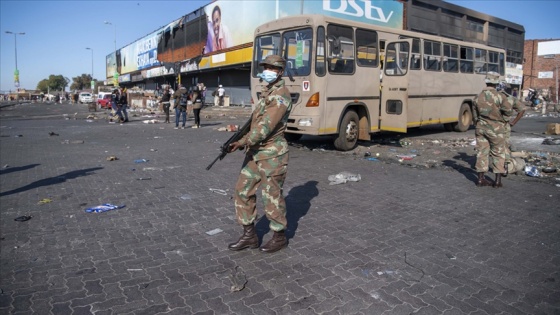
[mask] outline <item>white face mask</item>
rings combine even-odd
[[[275,81],[278,77],[278,74],[274,71],[268,70],[264,70],[263,73],[259,74],[259,78],[260,77],[265,81],[269,83],[271,83]]]

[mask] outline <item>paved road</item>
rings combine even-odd
[[[150,117],[133,117],[133,121],[124,125],[110,124],[104,119],[85,119],[89,113],[82,106],[33,104],[4,108],[0,111],[0,237],[0,313],[13,314],[560,314],[560,242],[559,188],[552,183],[530,178],[523,180],[506,179],[504,189],[476,188],[474,173],[467,169],[415,169],[389,163],[377,163],[327,150],[309,150],[300,146],[292,146],[289,173],[285,187],[289,219],[289,248],[269,256],[254,250],[230,252],[225,245],[239,236],[241,229],[235,223],[231,195],[243,154],[230,154],[208,171],[203,169],[215,158],[219,144],[232,135],[214,128],[242,121],[248,112],[205,109],[202,129],[175,130],[164,124],[144,124]],[[360,174],[362,181],[330,186],[326,177],[344,171]],[[86,208],[104,203],[125,204],[124,208],[103,213],[85,213]],[[259,236],[266,241],[270,236],[265,218],[257,222]],[[25,215],[33,217],[22,223],[13,219]],[[136,159],[147,159],[145,163],[135,164]],[[116,156],[119,160],[107,161],[108,156]]]

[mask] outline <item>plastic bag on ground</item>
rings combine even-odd
[[[361,180],[361,176],[359,174],[355,174],[348,172],[344,171],[334,175],[332,175],[328,176],[328,180],[330,181],[329,185],[335,185],[345,183],[349,181],[351,181],[356,182]]]
[[[88,208],[84,211],[88,213],[94,213],[92,212],[99,213],[104,212],[125,207],[125,205],[119,205],[121,206],[113,205],[108,203],[106,204],[105,204],[89,208]]]
[[[525,171],[526,175],[533,177],[540,177],[540,175],[541,175],[536,166],[531,166],[527,165],[526,167],[525,165]]]

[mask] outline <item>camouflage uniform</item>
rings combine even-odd
[[[505,132],[508,122],[504,115],[508,116],[512,114],[512,105],[503,94],[499,92],[493,87],[487,87],[476,97],[475,116],[477,120],[475,134],[476,138],[477,158],[475,168],[478,173],[485,172],[489,170],[489,154],[491,157],[492,171],[496,174],[501,174],[505,173],[505,161],[507,153]]]
[[[287,227],[286,212],[286,206],[282,190],[283,184],[286,177],[288,161],[288,145],[284,135],[289,114],[292,106],[290,94],[283,80],[281,79],[273,85],[264,87],[261,92],[261,96],[253,112],[251,127],[248,133],[238,142],[247,148],[246,156],[235,189],[235,205],[238,222],[244,225],[251,225],[256,218],[256,191],[260,184],[266,217],[270,220],[270,229],[274,231],[282,231]]]

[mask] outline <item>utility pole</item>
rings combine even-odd
[[[14,40],[15,46],[14,44],[15,50],[15,65],[14,78],[14,82],[16,89],[16,91],[19,91],[19,85],[20,87],[19,80],[19,73],[17,61],[17,35],[25,35],[25,32],[19,32],[5,31],[5,33],[14,35]],[[18,99],[19,99],[19,97],[15,97]]]

